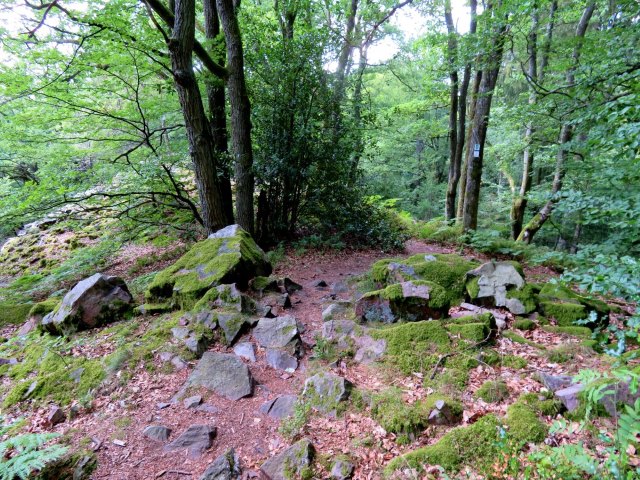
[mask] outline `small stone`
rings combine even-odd
[[[581,384],[576,384],[569,387],[559,390],[555,391],[555,396],[562,402],[569,412],[573,411],[577,409],[579,405],[579,394],[585,387]]]
[[[238,400],[253,393],[253,379],[247,366],[239,359],[235,355],[212,352],[205,352],[205,353],[190,376],[187,382],[186,386],[201,386],[231,400]]]
[[[284,291],[290,295],[294,293],[303,289],[302,285],[299,284],[287,277],[285,277],[278,280],[278,286],[284,289]]]
[[[332,291],[332,293],[336,294],[345,293],[349,290],[344,282],[334,282],[331,287]]]
[[[219,413],[220,411],[218,408],[210,404],[204,404],[198,405],[195,410],[199,411],[212,414],[215,413]]]
[[[173,337],[179,340],[183,340],[187,338],[190,334],[191,332],[189,328],[185,327],[175,327],[171,329],[171,330]]]
[[[346,320],[349,313],[353,307],[352,303],[348,301],[336,301],[323,310],[322,315],[323,322],[327,322],[333,320]]]
[[[161,352],[159,355],[159,359],[163,362],[167,362],[171,361],[174,356],[174,354],[170,352]]]
[[[287,315],[282,317],[272,318],[261,318],[253,331],[253,336],[263,348],[283,348],[298,343],[298,325],[296,320],[293,316]]]
[[[156,405],[158,409],[164,409],[169,407],[170,405],[171,407],[171,403],[163,402],[158,402]]]
[[[57,406],[53,406],[50,410],[47,416],[47,422],[49,426],[54,426],[63,422],[66,420],[66,416],[61,408]]]
[[[259,409],[260,412],[267,415],[280,420],[291,415],[293,412],[298,397],[294,395],[281,395],[263,404]]]
[[[205,425],[192,425],[185,430],[180,436],[170,443],[164,446],[164,450],[167,452],[184,449],[189,450],[189,455],[193,458],[197,458],[209,448],[211,447],[213,439],[216,434],[216,427]]]
[[[311,285],[314,287],[319,289],[323,289],[329,286],[328,285],[325,280],[317,280]]]
[[[80,413],[80,409],[78,405],[74,405],[70,407],[69,412],[69,419],[72,420],[78,417]]]
[[[73,370],[69,375],[71,379],[72,380],[76,383],[80,383],[81,378],[83,371],[84,373],[84,368],[80,367],[80,368]]]
[[[228,345],[232,345],[237,339],[246,324],[244,317],[239,313],[230,313],[228,314],[218,314],[218,324],[224,333],[225,339]]]
[[[275,349],[267,349],[266,354],[266,360],[267,364],[273,368],[280,370],[283,370],[289,373],[293,373],[298,367],[298,362],[297,358],[281,350]]]
[[[236,345],[233,349],[235,355],[248,360],[252,363],[256,361],[255,348],[253,344],[249,342],[243,342]]]
[[[359,363],[363,363],[368,364],[380,360],[386,351],[386,340],[382,339],[376,340],[367,335],[354,338],[355,343],[358,348],[354,357],[354,360]]]
[[[312,462],[314,451],[312,444],[309,440],[303,439],[294,444],[265,462],[261,467],[261,473],[269,480],[284,480],[288,478],[295,478],[301,475],[302,472],[310,467]]]
[[[239,459],[234,449],[230,449],[225,453],[214,460],[207,468],[200,478],[200,480],[235,480],[241,478],[242,472]]]
[[[115,439],[111,442],[114,444],[121,447],[125,447],[126,446],[126,442],[122,440],[118,439]]]
[[[0,358],[0,366],[3,365],[14,365],[18,363],[18,361],[14,358],[7,359],[5,358]]]
[[[166,442],[171,434],[171,429],[163,425],[148,425],[143,431],[143,435],[148,438],[155,441],[162,442]]]
[[[303,397],[311,406],[324,413],[334,413],[339,402],[345,401],[349,396],[352,384],[344,378],[327,372],[322,372],[308,378],[305,382],[305,386],[303,392]]]
[[[179,371],[183,370],[188,367],[188,363],[178,356],[176,356],[172,358],[171,362],[174,367],[177,371]]]
[[[354,331],[356,327],[355,321],[347,320],[330,320],[323,323],[322,330],[322,337],[328,340],[333,340],[341,337],[347,335],[351,335]]]
[[[186,409],[196,408],[198,406],[202,403],[202,397],[199,395],[195,395],[184,399],[183,403]]]
[[[539,373],[539,379],[550,391],[555,392],[559,390],[564,389],[571,386],[573,382],[573,377],[565,375],[558,375],[560,376],[545,374],[547,373]]]
[[[331,477],[337,480],[346,480],[351,479],[355,468],[352,462],[348,460],[344,459],[338,459],[333,462],[331,469]]]

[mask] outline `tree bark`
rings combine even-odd
[[[192,56],[195,37],[195,0],[176,0],[175,15],[172,33],[168,44],[175,84],[184,118],[200,201],[201,215],[205,229],[209,233],[216,231],[226,225],[226,220],[224,212],[213,154],[214,145],[209,122],[206,115],[197,82],[193,71]]]
[[[562,187],[565,171],[565,166],[569,153],[567,145],[571,140],[573,136],[573,125],[567,121],[561,127],[559,138],[559,147],[556,159],[555,171],[550,198],[541,209],[527,224],[520,233],[517,240],[530,244],[536,234],[550,217],[559,199],[559,193]],[[581,48],[589,23],[595,9],[595,3],[589,3],[585,9],[578,24],[575,35],[576,41],[572,56],[572,64],[566,74],[567,86],[570,89],[575,86],[575,71],[579,63]]]
[[[450,143],[450,158],[448,182],[445,205],[445,218],[450,220],[456,217],[456,196],[461,175],[462,159],[465,141],[467,101],[468,90],[471,74],[471,64],[467,63],[464,68],[462,82],[458,87],[458,71],[450,67],[451,94],[450,121],[449,125],[450,131],[449,137]],[[451,35],[455,33],[451,11],[450,0],[446,0],[445,9],[445,18],[450,39],[448,47],[450,53],[453,46],[455,55],[458,48],[457,41],[452,45]],[[475,35],[477,26],[477,0],[470,0],[470,24],[469,35]],[[449,52],[451,61],[455,60]]]
[[[232,0],[216,0],[217,9],[225,36],[227,54],[228,74],[227,84],[231,110],[231,128],[236,186],[236,215],[238,224],[252,235],[254,230],[254,206],[253,202],[254,188],[253,155],[251,140],[251,107],[245,83],[243,49],[241,35],[237,20],[235,8]]]
[[[221,80],[208,77],[206,81],[206,91],[209,107],[210,124],[213,138],[215,155],[217,160],[216,164],[220,185],[221,197],[227,225],[234,223],[230,168],[228,160],[228,141],[225,104],[226,100],[224,82]],[[215,0],[203,0],[204,21],[206,38],[210,40],[216,39],[220,33],[220,25]],[[219,65],[224,66],[224,56],[211,52],[212,56]]]
[[[508,27],[507,23],[502,23],[495,28],[492,40],[493,45],[485,63],[479,88],[468,141],[467,156],[467,172],[464,203],[463,208],[463,227],[464,231],[477,229],[477,221],[483,163],[483,156],[493,94],[497,81],[505,43]]]

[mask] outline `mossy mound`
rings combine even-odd
[[[444,288],[450,304],[459,303],[464,298],[465,280],[466,273],[479,265],[477,262],[468,260],[461,256],[453,254],[418,254],[405,259],[387,259],[376,262],[372,267],[371,272],[372,279],[383,286],[395,283],[413,280],[423,280],[436,283]]]
[[[423,469],[425,465],[440,465],[448,473],[457,473],[462,466],[467,465],[482,470],[490,465],[498,451],[498,443],[500,439],[501,423],[495,415],[486,415],[473,424],[468,426],[455,428],[447,433],[435,444],[415,450],[392,460],[385,469],[385,476],[390,477],[394,471],[406,468]]]
[[[465,316],[446,320],[446,328],[451,334],[456,335],[463,339],[478,343],[489,339],[491,332],[491,328],[495,326],[495,321],[491,313],[486,313],[482,314]]]
[[[543,345],[539,344],[524,337],[514,332],[510,331],[503,331],[502,336],[516,343],[528,345],[541,350],[545,350],[547,348]]]
[[[508,429],[508,439],[517,444],[534,443],[539,443],[543,441],[547,435],[548,429],[539,419],[535,411],[524,403],[516,402],[508,407],[505,422]]]
[[[516,317],[515,322],[514,320],[513,327],[516,329],[527,331],[533,330],[536,328],[536,324],[533,320],[525,318],[520,317]]]
[[[549,362],[556,363],[568,363],[582,356],[584,357],[594,353],[592,349],[587,346],[580,344],[563,344],[551,349],[546,352]]]
[[[538,308],[537,299],[537,294],[540,290],[539,286],[532,284],[525,284],[522,288],[518,289],[508,290],[506,294],[507,299],[513,299],[519,301],[523,308],[521,311],[522,314],[528,314],[534,312]]]
[[[446,330],[439,321],[431,321],[413,322],[376,330],[370,330],[370,334],[373,338],[386,340],[387,344],[386,359],[394,366],[404,373],[423,372],[432,367],[438,362],[439,354],[449,352],[451,342]]]
[[[557,326],[545,325],[541,328],[545,331],[549,333],[553,333],[570,335],[579,337],[590,338],[593,332],[587,327],[577,326]]]
[[[525,393],[520,396],[514,405],[517,404],[522,404],[533,410],[537,415],[555,416],[563,410],[563,404],[558,400],[553,398],[553,394],[549,393],[545,395],[534,393]]]
[[[35,317],[40,319],[57,308],[61,301],[59,298],[51,298],[44,301],[34,304],[30,310],[27,317],[31,318]]]
[[[604,302],[600,300],[578,294],[563,285],[549,283],[542,288],[538,296],[539,297],[540,309],[545,316],[554,318],[559,326],[574,326],[576,322],[590,318],[590,315],[595,315],[594,320],[589,323],[591,328],[608,323],[608,316],[611,310],[609,306]]]
[[[242,287],[246,286],[251,278],[258,276],[268,276],[271,272],[271,267],[264,253],[257,245],[248,233],[235,225],[224,229],[205,240],[197,243],[174,264],[158,273],[145,293],[148,303],[163,303],[170,301],[174,307],[179,307],[184,310],[190,310],[206,292],[217,285],[235,283]]]
[[[18,325],[24,322],[28,318],[30,310],[35,306],[29,303],[16,304],[6,303],[0,303],[0,326],[9,325]]]
[[[481,399],[488,403],[497,403],[502,401],[509,397],[509,391],[507,385],[502,381],[487,381],[476,391],[475,396]]]

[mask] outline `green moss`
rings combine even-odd
[[[525,311],[522,313],[528,314],[533,312],[537,309],[536,292],[536,287],[530,284],[526,284],[520,289],[515,289],[507,291],[507,298],[515,299],[519,300],[524,307]]]
[[[554,302],[541,302],[541,308],[544,315],[555,319],[559,326],[570,326],[574,325],[576,321],[587,318],[588,313],[584,305],[572,303]]]
[[[589,328],[580,326],[556,326],[546,325],[541,328],[545,331],[549,333],[565,334],[570,335],[581,337],[586,337],[590,338],[593,332]]]
[[[438,372],[433,380],[429,379],[424,379],[424,386],[425,386],[444,393],[453,395],[457,395],[463,391],[467,384],[469,377],[468,369],[451,367],[447,367],[443,370]]]
[[[470,279],[466,282],[466,291],[468,295],[471,300],[477,299],[480,291],[479,283],[479,277],[475,276]]]
[[[492,350],[484,350],[482,354],[481,360],[485,363],[489,365],[498,365],[510,368],[516,369],[520,369],[526,367],[527,363],[526,359],[516,355],[502,355]]]
[[[22,304],[0,303],[0,326],[9,325],[18,325],[26,321],[33,304],[27,303]]]
[[[490,335],[490,330],[485,323],[475,323],[459,324],[456,323],[447,325],[448,332],[458,336],[463,339],[478,343],[488,339]]]
[[[436,444],[421,448],[392,460],[384,470],[387,477],[392,475],[394,471],[406,468],[423,469],[425,465],[441,465],[445,471],[452,474],[458,472],[463,465],[468,465],[479,470],[486,468],[493,462],[498,451],[498,443],[500,439],[501,424],[494,415],[486,415],[473,424],[465,427],[458,427],[448,432]]]
[[[491,313],[483,313],[485,314],[473,315],[468,315],[460,317],[444,320],[450,324],[458,324],[460,325],[481,323],[487,326],[487,328],[491,328],[495,326],[495,321]]]
[[[422,372],[434,366],[439,357],[439,353],[448,351],[451,343],[448,334],[439,321],[423,321],[421,322],[412,322],[370,331],[370,335],[376,339],[383,339],[387,341],[386,359],[405,374],[415,372]]]
[[[146,315],[154,315],[168,312],[172,310],[172,305],[168,302],[164,303],[145,303],[139,307],[138,311],[142,312]]]
[[[502,336],[509,339],[514,342],[528,345],[541,350],[545,350],[544,346],[532,341],[525,338],[519,335],[514,332],[508,331],[503,331]]]
[[[530,408],[538,415],[555,416],[561,412],[563,407],[562,403],[560,401],[553,398],[551,392],[546,396],[541,394],[533,393],[526,393],[521,395],[515,403],[518,404],[522,404]]]
[[[502,381],[486,381],[475,393],[476,398],[480,398],[488,403],[498,403],[506,399],[509,395],[509,391],[506,384]]]
[[[35,304],[30,310],[27,317],[42,317],[56,309],[60,303],[60,299],[56,298],[52,298]]]
[[[523,403],[515,403],[508,407],[505,422],[508,427],[508,438],[517,444],[534,443],[539,443],[543,441],[547,434],[547,428],[538,418],[534,410]]]
[[[593,353],[592,350],[580,344],[564,344],[547,351],[547,359],[553,363],[566,363],[574,360],[581,356],[585,356]]]
[[[527,331],[534,330],[536,327],[536,323],[532,320],[520,317],[516,317],[516,318],[513,324],[513,327],[517,329]]]
[[[399,262],[403,261],[399,259],[390,258],[386,259],[380,260],[374,263],[371,268],[371,272],[370,276],[373,281],[379,284],[386,285],[390,276],[389,263]]]

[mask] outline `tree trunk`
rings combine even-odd
[[[253,202],[254,186],[253,157],[251,138],[251,108],[246,86],[244,71],[243,46],[234,6],[232,0],[215,0],[225,37],[228,63],[228,79],[227,83],[231,110],[231,120],[232,140],[236,186],[236,215],[238,224],[252,235],[254,230],[254,206]]]
[[[566,121],[561,128],[559,138],[559,147],[556,159],[556,164],[550,199],[545,204],[542,208],[527,224],[520,233],[517,240],[527,243],[531,243],[535,235],[542,227],[551,215],[559,198],[559,193],[562,187],[565,171],[565,165],[569,152],[566,145],[573,138],[573,125]],[[582,43],[591,18],[595,9],[595,3],[589,3],[584,11],[576,29],[576,44],[573,51],[572,58],[572,64],[566,74],[567,86],[569,89],[575,86],[575,71],[578,65]]]
[[[349,182],[351,186],[356,184],[358,168],[364,148],[362,113],[362,93],[363,77],[367,64],[367,55],[368,45],[363,45],[360,49],[360,56],[358,69],[354,87],[353,102],[353,112],[356,138],[354,143],[354,151],[350,167],[349,176]]]
[[[175,84],[185,122],[190,150],[201,207],[201,215],[205,229],[209,234],[227,225],[217,175],[214,153],[214,145],[209,122],[206,115],[197,82],[193,70],[192,55],[195,33],[195,0],[177,0],[175,7],[175,16],[173,28],[168,44]]]
[[[449,125],[450,131],[449,137],[450,141],[450,158],[448,182],[445,205],[445,218],[450,220],[456,217],[456,196],[461,175],[462,158],[465,140],[467,101],[467,97],[471,74],[471,64],[467,63],[464,68],[462,82],[458,87],[458,72],[450,67],[451,93],[451,105]],[[456,54],[458,49],[457,42],[452,42],[451,37],[455,32],[451,11],[450,0],[447,0],[445,6],[445,17],[449,38],[448,49],[450,62],[455,61],[451,53]],[[475,34],[477,25],[477,0],[470,0],[470,35]]]
[[[464,203],[463,208],[463,230],[476,230],[483,163],[483,156],[493,94],[497,81],[505,43],[508,27],[506,23],[497,27],[492,41],[493,47],[486,60],[480,84],[473,116],[467,151],[467,172]]]
[[[225,88],[222,80],[207,77],[206,84],[206,91],[208,102],[211,128],[217,160],[216,164],[220,185],[221,196],[227,224],[234,224],[230,168],[228,160],[228,141],[226,121],[225,94]],[[215,0],[203,0],[205,31],[206,38],[210,40],[216,39],[220,33],[220,25],[216,7]],[[224,66],[224,56],[216,55],[212,51],[212,56],[218,64]]]
[[[460,147],[461,163],[460,178],[464,180],[458,184],[458,200],[456,214],[457,221],[461,221],[463,216],[463,212],[466,190],[466,181],[468,169],[468,160],[470,143],[460,139],[464,143]],[[468,109],[469,117],[473,118],[476,106],[479,89],[482,77],[482,70],[478,70],[475,75],[471,99]],[[465,133],[466,138],[469,138],[471,134],[472,125],[470,125]],[[464,150],[464,156],[461,155]]]

